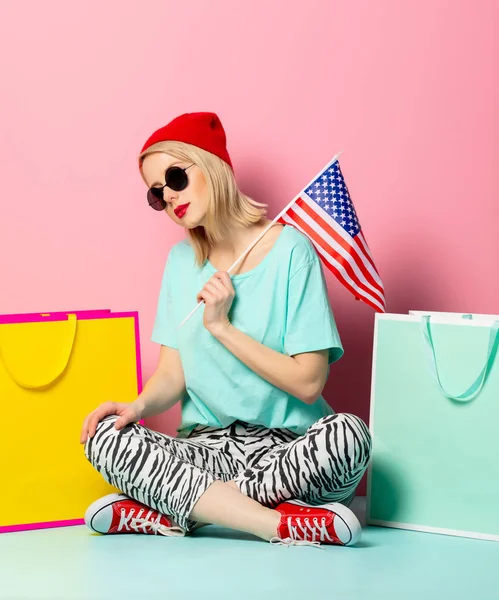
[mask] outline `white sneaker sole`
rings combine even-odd
[[[360,523],[355,514],[349,508],[342,504],[338,503],[329,503],[318,505],[311,505],[299,500],[288,500],[287,502],[305,507],[314,508],[321,508],[329,510],[335,513],[340,518],[344,525],[344,529],[338,537],[345,546],[356,544],[360,539],[362,534],[362,528]]]

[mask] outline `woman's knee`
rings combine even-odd
[[[367,467],[371,457],[372,444],[371,435],[367,426],[362,419],[355,415],[347,413],[339,413],[337,414],[329,415],[322,418],[313,425],[312,429],[323,431],[325,436],[330,439],[326,446],[336,454],[340,451],[349,454],[349,460],[355,459],[357,469]]]
[[[99,457],[105,448],[111,448],[114,444],[120,432],[115,428],[115,424],[118,418],[118,415],[109,415],[100,421],[97,425],[95,433],[92,438],[89,437],[86,442],[84,447],[85,455],[90,462],[95,465]]]
[[[345,425],[349,427],[354,427],[362,430],[363,435],[370,437],[368,428],[364,421],[354,414],[344,413],[335,413],[335,414],[324,416],[311,426],[312,428],[321,427],[327,427],[332,425],[333,423]]]

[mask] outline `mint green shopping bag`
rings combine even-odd
[[[497,353],[499,334],[499,318],[445,315],[416,313],[411,315],[376,314],[370,427],[373,438],[373,456],[368,474],[367,520],[368,524],[495,540],[499,540],[499,369]]]

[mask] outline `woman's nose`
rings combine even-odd
[[[166,186],[164,189],[164,199],[166,202],[173,203],[177,200],[178,196],[178,194]]]

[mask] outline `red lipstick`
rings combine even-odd
[[[182,218],[185,214],[187,210],[190,203],[188,203],[179,206],[174,209],[174,212],[177,217],[178,218]]]

